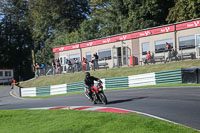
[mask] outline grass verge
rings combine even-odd
[[[167,122],[152,118],[139,115],[133,113],[129,114],[103,113],[105,112],[80,111],[64,110],[0,110],[0,118],[1,122],[0,127],[0,132],[5,133],[64,133],[93,133],[91,132],[100,133],[141,133],[178,133],[176,132],[183,133],[197,133],[198,131],[191,128],[186,127],[179,125],[177,125]]]
[[[106,78],[117,77],[134,75],[139,74],[154,72],[158,72],[163,71],[172,70],[184,68],[194,67],[198,67],[200,66],[200,62],[197,58],[196,60],[190,60],[184,61],[172,62],[164,64],[154,64],[141,66],[127,67],[120,68],[116,68],[105,70],[91,71],[91,75],[92,75],[99,78]],[[52,76],[54,75],[48,76],[42,76],[38,78],[29,80],[30,81],[23,82],[19,85],[26,88],[29,87],[48,86],[53,85],[69,83],[74,82],[83,81],[84,77],[84,72],[76,72],[78,73],[73,73],[63,74]]]

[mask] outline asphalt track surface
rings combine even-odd
[[[194,128],[200,130],[200,87],[193,87],[159,88],[132,89],[124,90],[106,91],[105,93],[107,97],[108,101],[107,105],[100,104],[94,105],[88,101],[84,94],[63,96],[55,97],[51,98],[37,99],[21,99],[10,96],[10,87],[0,87],[0,109],[20,109],[31,108],[48,107],[71,106],[102,106],[119,108],[137,111],[145,113],[163,118],[180,124]]]

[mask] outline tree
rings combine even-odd
[[[82,24],[81,30],[81,34],[83,38],[90,39],[95,39],[91,37],[94,35],[93,37],[103,37],[116,34],[133,31],[160,25],[168,23],[166,21],[166,17],[168,14],[168,8],[172,7],[173,5],[173,1],[169,0],[162,0],[164,1],[156,0],[140,0],[142,1],[136,0],[118,0],[118,3],[114,0],[92,0],[91,2],[91,6],[92,12],[90,16],[90,19],[85,21],[86,22]],[[91,31],[93,33],[88,33]]]
[[[33,26],[33,38],[39,49],[40,49],[41,46],[45,45],[44,42],[50,37],[57,36],[59,35],[52,35],[54,34],[61,33],[66,32],[64,33],[69,33],[75,31],[80,28],[79,27],[80,23],[85,20],[90,11],[89,10],[89,4],[87,0],[82,1],[80,0],[50,0],[52,1],[46,0],[29,0],[30,16],[29,20],[31,25],[32,28]]]
[[[39,63],[47,63],[52,59],[48,59],[49,56],[45,56],[48,52],[45,50],[51,48],[54,46],[60,45],[64,45],[67,43],[71,43],[79,40],[79,36],[78,29],[80,28],[80,24],[86,19],[90,12],[90,10],[88,0],[51,0],[52,1],[46,0],[29,0],[29,3],[28,1],[30,11],[29,14],[29,23],[33,30],[32,29],[33,38],[36,49],[36,53],[37,53],[36,58]],[[53,54],[51,49],[51,55]],[[44,58],[43,60],[40,58]],[[38,54],[37,51],[38,49]],[[42,61],[44,62],[39,62]]]
[[[1,29],[0,33],[0,37],[3,43],[1,47],[0,53],[1,57],[0,60],[0,64],[3,64],[3,67],[8,68],[13,68],[16,76],[18,77],[16,78],[27,78],[31,77],[31,65],[32,61],[31,56],[31,49],[33,45],[31,35],[30,29],[28,28],[27,23],[25,17],[28,13],[27,2],[26,0],[1,0],[0,3],[1,15],[2,13],[0,24]]]
[[[169,0],[162,0],[164,1],[156,0],[143,0],[139,1],[137,0],[129,0],[125,2],[125,3],[128,8],[128,17],[126,21],[124,23],[122,28],[124,32],[132,31],[134,30],[138,30],[151,27],[162,25],[167,23],[165,19],[166,19],[168,12],[168,8],[169,8],[173,6],[173,1]]]
[[[171,23],[183,21],[191,19],[194,19],[200,17],[200,0],[175,0],[175,6],[171,8],[166,20],[169,22],[167,23]]]

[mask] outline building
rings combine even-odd
[[[0,69],[0,84],[7,84],[12,82],[12,78],[14,77],[13,69]]]
[[[78,58],[79,61],[81,61],[82,57],[86,57],[90,62],[92,57],[96,51],[99,56],[99,62],[107,62],[110,68],[118,66],[135,65],[140,65],[142,61],[146,56],[147,52],[149,51],[154,54],[155,57],[164,57],[164,61],[167,57],[167,53],[166,42],[170,44],[179,54],[190,55],[191,53],[195,54],[195,57],[199,58],[200,36],[200,18],[198,19],[188,21],[155,27],[150,28],[138,31],[131,32],[107,37],[74,44],[71,45],[61,46],[53,48],[53,52],[55,53],[55,59],[60,58],[62,66],[65,66],[67,58],[71,60],[74,58]],[[131,62],[129,61],[131,57]]]

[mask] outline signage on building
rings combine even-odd
[[[199,27],[200,25],[200,20],[195,20],[197,21],[188,22],[175,25],[167,26],[162,27],[158,28],[151,29],[128,34],[115,36],[102,39],[86,42],[78,44],[62,46],[62,47],[53,48],[53,52],[60,52],[70,50],[81,48],[89,47],[99,45],[111,43],[119,41],[127,40],[137,38],[149,36],[154,35],[165,33],[171,32],[175,31],[175,27],[176,25],[176,30],[188,29],[189,28]]]
[[[187,29],[191,28],[200,27],[200,20],[195,20],[197,21],[187,22],[179,24],[176,25],[176,30],[180,30]]]
[[[76,49],[80,48],[79,44],[76,44],[72,45],[68,45],[60,47],[53,48],[53,52],[55,53],[56,52],[60,52],[70,50]]]

